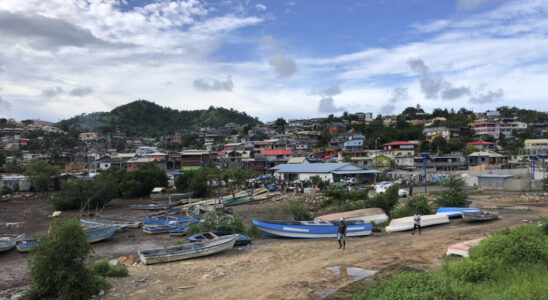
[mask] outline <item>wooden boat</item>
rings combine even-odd
[[[172,236],[182,236],[186,235],[189,229],[189,227],[187,226],[180,226],[180,227],[170,230],[169,231],[169,235]]]
[[[167,211],[156,213],[146,215],[150,218],[163,218],[167,216],[171,216],[180,213],[182,210],[181,206],[177,208],[174,208]]]
[[[316,217],[314,220],[317,221],[333,221],[338,220],[343,217],[346,220],[361,220],[365,222],[382,223],[388,221],[388,217],[381,208],[368,208],[367,209],[363,209],[351,211],[330,214]]]
[[[182,199],[186,199],[191,198],[193,193],[192,192],[188,193],[168,193],[166,188],[154,188],[150,195],[150,199],[154,201],[178,201]]]
[[[16,249],[20,252],[27,253],[25,252],[29,252],[32,248],[38,247],[39,243],[38,239],[28,239],[26,240],[18,241],[16,245]]]
[[[468,257],[469,255],[469,249],[473,246],[474,246],[478,245],[481,241],[485,239],[485,237],[480,237],[482,238],[479,238],[454,244],[455,245],[448,246],[448,249],[446,255],[453,255],[457,256]]]
[[[3,252],[8,251],[15,247],[16,247],[17,242],[25,240],[25,236],[26,235],[22,234],[14,237],[7,236],[5,237],[0,237],[0,252]]]
[[[80,219],[81,223],[85,225],[91,225],[89,226],[98,225],[110,225],[128,228],[137,228],[141,227],[142,223],[141,221],[119,221],[111,220],[91,219]]]
[[[170,217],[162,219],[144,219],[143,221],[144,225],[160,225],[168,223],[174,224],[178,223],[191,222],[196,222],[200,220],[201,216],[197,215],[199,216],[189,217],[182,217],[180,218]]]
[[[414,226],[414,216],[409,216],[411,217],[406,217],[392,220],[389,225],[385,228],[386,232],[392,232],[401,231],[412,230]],[[437,214],[433,215],[421,215],[421,227],[424,227],[436,225],[450,223],[449,219],[447,215],[440,215]]]
[[[187,226],[179,225],[163,224],[165,225],[157,225],[147,226],[143,227],[143,232],[147,234],[158,234],[167,233],[174,230],[183,229]]]
[[[131,209],[146,210],[166,210],[171,208],[177,205],[179,205],[178,201],[177,203],[169,203],[157,204],[137,205],[129,205],[130,210]]]
[[[261,220],[253,219],[253,224],[257,226],[265,237],[305,238],[337,238],[339,221],[295,221]],[[372,230],[372,225],[361,220],[349,220],[345,222],[347,226],[347,237],[365,236],[370,235]]]
[[[481,222],[493,220],[498,218],[497,214],[485,212],[480,210],[481,211],[473,212],[463,212],[462,215],[463,219],[468,222]]]
[[[216,239],[198,243],[192,243],[164,248],[141,250],[138,251],[141,261],[148,265],[148,264],[152,264],[168,262],[194,258],[213,254],[232,248],[238,238],[239,234],[234,234],[216,238]]]
[[[85,229],[86,232],[88,236],[88,242],[91,243],[99,242],[100,241],[105,240],[111,237],[118,228],[119,227],[115,226],[103,225],[104,226],[99,226]]]
[[[211,240],[216,238],[220,236],[224,236],[233,234],[232,232],[228,231],[216,231],[214,232],[210,232],[198,233],[193,235],[188,238],[190,242],[199,242],[207,240]],[[247,234],[241,233],[237,233],[239,234],[239,238],[235,241],[235,246],[242,246],[247,245],[251,243],[251,239]]]
[[[248,202],[254,198],[247,195],[243,195],[241,196],[235,196],[233,199],[230,195],[230,198],[223,198],[223,204],[226,206],[235,205],[244,203]]]
[[[455,207],[440,207],[439,209],[438,207],[436,214],[439,215],[445,215],[449,217],[450,218],[461,217],[463,212],[475,212],[480,211],[479,208],[475,208]]]

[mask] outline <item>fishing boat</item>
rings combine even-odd
[[[189,241],[194,242],[199,242],[207,240],[211,240],[221,236],[224,236],[233,234],[232,232],[228,231],[217,231],[213,232],[207,232],[195,234],[189,237]],[[242,246],[247,245],[251,243],[251,239],[247,234],[241,233],[237,233],[239,234],[239,238],[235,241],[235,246]]]
[[[0,237],[0,252],[4,252],[10,250],[15,247],[16,247],[17,242],[21,241],[25,239],[25,236],[26,235],[23,234],[13,237],[12,236]]]
[[[174,201],[178,201],[182,199],[186,199],[191,198],[193,193],[168,193],[167,189],[165,188],[158,187],[153,189],[150,195],[150,199],[154,201],[167,201],[165,200]]]
[[[445,215],[449,217],[449,218],[462,217],[462,213],[465,212],[477,212],[481,210],[479,208],[475,208],[455,207],[440,207],[439,209],[438,207],[436,214],[439,215]]]
[[[162,219],[144,219],[143,221],[144,225],[160,225],[168,223],[173,223],[171,224],[180,223],[195,221],[199,221],[202,217],[198,215],[199,216],[188,217],[184,217],[178,218],[170,217]]]
[[[469,255],[469,249],[473,246],[474,246],[478,245],[481,241],[485,239],[485,237],[480,237],[482,238],[479,238],[454,244],[455,245],[448,246],[448,249],[446,255],[450,256],[451,255],[457,256],[468,257]]]
[[[414,226],[414,216],[406,217],[392,220],[389,225],[385,229],[386,232],[394,232],[401,231],[412,230]],[[422,227],[424,227],[436,225],[450,223],[448,215],[440,215],[436,214],[434,215],[422,215],[420,223]]]
[[[16,248],[19,252],[23,252],[24,253],[28,252],[33,248],[37,247],[39,244],[39,243],[38,239],[28,239],[26,240],[18,241],[16,244]]]
[[[83,225],[87,225],[91,226],[96,225],[106,225],[119,226],[119,231],[120,229],[121,228],[137,228],[141,227],[142,223],[141,221],[118,221],[112,220],[90,219],[80,219],[80,220]]]
[[[88,242],[91,243],[99,242],[100,241],[105,240],[111,237],[118,228],[119,227],[115,226],[103,225],[104,226],[100,226],[87,228],[85,230],[88,236]]]
[[[333,238],[337,237],[339,221],[297,221],[275,220],[261,220],[253,219],[253,224],[257,226],[265,237],[303,238]],[[349,237],[366,236],[371,234],[372,229],[372,225],[361,220],[349,220],[345,222],[347,226],[347,236]]]
[[[223,198],[223,204],[226,206],[235,205],[244,203],[248,202],[253,199],[253,197],[246,194],[247,195],[244,195],[236,196],[232,198],[231,196]]]
[[[388,221],[388,217],[381,208],[368,208],[367,209],[363,209],[351,211],[330,214],[316,217],[314,220],[317,221],[333,221],[338,220],[343,217],[346,220],[361,220],[365,222],[370,222],[379,224]]]
[[[238,234],[224,236],[198,243],[191,243],[164,248],[141,250],[138,251],[141,261],[148,265],[148,264],[152,264],[168,262],[194,258],[213,254],[232,248],[238,238]]]
[[[167,216],[171,216],[180,213],[182,210],[181,206],[177,208],[174,208],[167,211],[156,213],[146,215],[150,218],[163,218]]]
[[[175,202],[177,203],[169,203],[155,204],[137,205],[139,204],[129,205],[130,210],[131,209],[144,210],[166,210],[171,208],[177,205],[179,205],[179,202]]]
[[[189,230],[189,227],[187,226],[179,226],[179,227],[168,231],[169,235],[172,236],[183,236],[187,234]]]
[[[493,220],[498,218],[497,214],[485,212],[480,210],[480,211],[467,212],[463,212],[462,215],[463,219],[468,222],[480,222]]]
[[[163,224],[165,225],[157,225],[147,226],[143,227],[143,232],[147,234],[157,234],[168,233],[173,230],[182,229],[186,228],[186,226],[173,224],[175,225],[167,224]]]

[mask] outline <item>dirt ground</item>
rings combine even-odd
[[[318,240],[258,239],[250,246],[235,248],[222,254],[198,259],[149,266],[139,265],[129,267],[130,277],[109,279],[113,286],[102,298],[111,299],[319,299],[328,295],[332,298],[347,298],[364,284],[363,277],[372,273],[385,274],[401,269],[434,269],[439,267],[448,245],[483,236],[501,229],[522,224],[522,219],[537,219],[539,215],[548,215],[548,196],[539,194],[533,204],[524,202],[519,193],[506,193],[484,192],[471,196],[472,207],[511,206],[511,209],[497,209],[501,219],[492,222],[473,224],[466,223],[459,219],[452,220],[450,224],[425,228],[422,235],[412,235],[408,232],[387,234],[379,232],[364,238],[349,238],[346,251],[338,250],[336,240]],[[164,235],[145,235],[139,230],[130,229],[124,232],[117,233],[109,240],[92,245],[94,252],[90,260],[131,255],[137,256],[137,249],[168,246],[181,239]],[[0,203],[0,222],[24,221],[25,225],[19,229],[32,237],[46,232],[52,208],[48,199],[33,200],[32,206],[25,200]],[[26,275],[26,263],[30,256],[14,250],[0,254],[0,299],[18,292],[31,282]],[[279,201],[269,200],[259,203],[234,206],[235,214],[248,220],[253,217],[264,218],[280,214],[279,209],[287,200],[277,197]],[[115,200],[113,205],[100,214],[100,218],[135,220],[142,219],[147,212],[127,210],[128,203],[139,203],[134,200]],[[69,212],[62,215],[78,218],[79,212]],[[6,233],[6,228],[1,228],[0,233]]]

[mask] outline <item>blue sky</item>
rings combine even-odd
[[[57,121],[77,114],[108,110],[137,99],[146,99],[178,109],[201,109],[211,105],[235,108],[268,121],[278,117],[293,118],[323,116],[333,113],[368,111],[385,114],[401,112],[405,107],[419,104],[426,109],[463,107],[481,111],[507,105],[548,111],[548,52],[548,0],[371,0],[367,1],[345,0],[332,1],[228,0],[211,1],[189,0],[97,0],[89,1],[71,0],[29,1],[1,0],[0,5],[0,33],[4,38],[0,40],[0,117],[35,118]]]

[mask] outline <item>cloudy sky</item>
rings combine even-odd
[[[418,104],[429,110],[438,107],[457,108],[464,107],[478,111],[505,105],[548,111],[548,1],[544,0],[335,0],[181,0],[175,1],[129,0],[0,0],[0,117],[33,118],[56,121],[82,113],[105,111],[137,99],[145,99],[177,109],[203,109],[211,105],[242,110],[267,122],[281,116],[288,118],[323,116],[331,113],[356,112],[393,113]]]

